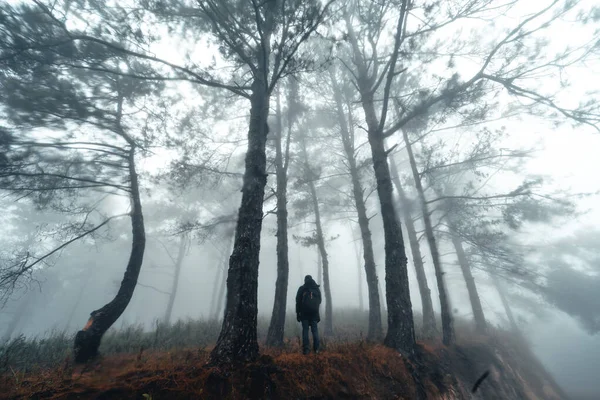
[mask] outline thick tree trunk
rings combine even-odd
[[[384,343],[388,346],[411,354],[414,350],[415,339],[413,315],[409,289],[407,262],[401,227],[394,208],[392,186],[383,136],[380,132],[369,130],[369,141],[371,148],[379,198],[384,228],[386,263],[386,294],[388,314],[388,331]],[[372,99],[368,102],[372,105]]]
[[[365,114],[365,119],[367,126],[368,140],[370,145],[384,230],[385,250],[385,272],[388,331],[384,341],[385,345],[410,354],[414,353],[415,343],[414,321],[410,296],[406,253],[404,245],[401,227],[394,208],[392,185],[385,147],[385,138],[383,132],[387,110],[387,99],[384,100],[381,118],[377,117],[375,109],[374,92],[375,83],[378,79],[377,73],[372,74],[363,56],[350,20],[346,15],[346,25],[348,29],[348,38],[352,46],[354,61],[358,70],[357,84],[359,88],[361,105]],[[386,84],[393,76],[393,68],[398,54],[396,49],[392,58],[391,67]],[[396,43],[400,40],[396,37]]]
[[[508,300],[506,296],[505,290],[502,284],[494,274],[490,274],[493,283],[497,290],[505,311],[511,327],[512,331],[520,335],[521,332],[517,324],[513,314],[512,309]]]
[[[356,83],[360,93],[360,101],[364,112],[377,187],[384,229],[387,314],[388,318],[388,331],[384,342],[387,346],[412,355],[415,349],[415,337],[412,307],[410,296],[406,254],[401,227],[394,208],[392,185],[385,147],[384,129],[391,86],[393,80],[401,42],[406,9],[408,1],[404,1],[401,6],[400,14],[394,40],[394,48],[387,67],[381,68],[380,59],[366,61],[348,13],[345,14],[348,38],[353,50],[353,63],[357,66]],[[376,113],[374,96],[383,80],[385,80],[383,98],[380,117]]]
[[[361,102],[364,110],[368,129],[368,138],[371,150],[374,171],[377,183],[377,189],[384,229],[385,249],[386,293],[388,320],[388,331],[384,341],[385,345],[410,354],[414,352],[415,340],[414,325],[412,307],[410,296],[406,254],[402,235],[401,226],[395,211],[393,201],[393,190],[384,142],[384,138],[382,130],[379,126],[375,112],[373,93],[368,89],[368,85],[363,83]]]
[[[188,239],[187,234],[182,234],[180,239],[180,243],[177,257],[176,262],[174,266],[175,268],[173,280],[168,303],[165,313],[164,320],[165,323],[170,323],[173,309],[177,293],[181,270],[187,249],[188,243]]]
[[[347,123],[344,113],[342,93],[337,84],[335,76],[331,74],[342,141],[351,178],[353,191],[353,195],[363,246],[363,252],[365,271],[367,280],[369,299],[369,326],[367,339],[373,341],[380,340],[383,336],[380,298],[379,294],[377,274],[372,240],[366,208],[364,196],[364,190],[360,181],[359,172],[356,161],[356,154],[353,131],[352,130],[352,114],[350,108],[348,111],[349,123]]]
[[[257,339],[257,298],[259,258],[263,213],[264,190],[267,182],[266,163],[266,144],[268,132],[267,119],[269,108],[269,96],[266,79],[267,66],[262,63],[269,58],[269,54],[261,54],[268,50],[264,46],[258,58],[261,64],[255,74],[252,86],[250,120],[248,135],[248,148],[245,160],[245,171],[243,181],[241,205],[239,209],[233,252],[230,258],[227,281],[227,297],[222,328],[216,345],[211,354],[211,362],[219,364],[240,361],[249,361],[257,359],[259,350]],[[270,33],[265,33],[265,37],[270,37]]]
[[[233,247],[235,232],[232,230],[230,234],[229,239],[222,261],[220,268],[221,272],[219,275],[219,283],[215,287],[215,292],[217,287],[219,288],[216,297],[215,307],[213,309],[213,319],[219,319],[222,313],[226,295],[225,297],[227,286],[227,275],[226,273],[228,265],[229,257],[228,255],[233,251]]]
[[[411,204],[407,198],[400,181],[399,176],[395,162],[391,159],[390,164],[394,183],[398,192],[401,205],[401,210],[405,224],[410,245],[422,304],[423,316],[423,336],[430,339],[436,335],[436,324],[430,289],[429,289],[418,238],[412,217]]]
[[[284,163],[284,154],[282,146],[283,129],[280,100],[279,95],[277,97],[276,121],[277,121],[275,140],[276,157],[275,158],[277,185],[277,243],[276,247],[277,259],[277,274],[274,303],[270,325],[268,330],[266,342],[267,346],[279,346],[283,345],[286,313],[289,272],[288,245],[288,228],[287,221],[288,217],[287,204],[287,155]]]
[[[131,143],[131,148],[129,154],[129,173],[131,197],[132,251],[121,283],[118,292],[113,300],[101,308],[92,312],[86,326],[76,334],[74,344],[74,357],[76,362],[85,362],[95,357],[98,353],[98,349],[103,335],[116,321],[126,309],[133,295],[136,286],[143,261],[146,240],[138,178],[135,165],[135,146]]]
[[[315,219],[317,238],[317,245],[321,257],[323,273],[323,287],[326,301],[325,308],[325,313],[324,332],[327,336],[333,334],[332,305],[332,298],[329,273],[329,268],[328,255],[326,251],[319,206],[314,180],[311,179],[309,183],[309,187],[313,205],[315,215]]]
[[[454,330],[451,312],[446,289],[439,253],[435,238],[429,210],[427,204],[420,176],[407,132],[403,129],[403,135],[416,188],[421,206],[425,228],[426,237],[429,245],[435,272],[440,301],[442,325],[442,338],[445,345],[453,344],[455,340]]]
[[[487,325],[483,311],[475,280],[472,274],[471,267],[464,250],[462,241],[453,231],[451,234],[451,239],[457,255],[458,260],[466,285],[471,305],[476,326],[476,330],[480,333],[486,333]]]

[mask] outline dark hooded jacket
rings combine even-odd
[[[319,305],[322,299],[320,290],[318,285],[311,276],[306,276],[305,279],[305,284],[299,287],[296,297],[296,313],[300,315],[300,320],[308,320],[320,322],[320,316],[319,312],[307,314],[302,308],[302,296],[307,288],[316,289]]]

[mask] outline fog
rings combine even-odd
[[[330,294],[333,311],[359,312],[373,324],[369,292],[378,289],[385,333],[389,314],[411,305],[416,326],[423,326],[424,289],[410,238],[416,237],[439,334],[447,344],[445,315],[472,332],[483,314],[489,329],[522,335],[545,367],[574,399],[600,397],[600,257],[599,102],[599,9],[591,2],[514,2],[460,1],[443,4],[423,2],[312,2],[305,8],[288,5],[290,21],[305,21],[282,34],[285,19],[269,23],[267,5],[257,6],[258,35],[240,28],[239,43],[223,25],[254,24],[254,18],[216,21],[221,14],[199,6],[198,16],[177,14],[187,2],[141,2],[139,15],[117,18],[121,5],[104,12],[83,2],[9,2],[0,3],[0,68],[0,264],[0,344],[16,340],[79,334],[99,322],[92,312],[116,301],[115,320],[96,329],[100,336],[136,325],[151,333],[161,323],[197,320],[246,325],[232,317],[257,312],[259,322],[275,324],[274,304],[285,304],[287,318],[295,317],[296,292],[309,274]],[[281,256],[281,223],[287,224],[287,257]],[[261,61],[265,46],[251,44],[271,39],[270,52]],[[371,232],[373,260],[368,258],[366,231]],[[377,286],[366,279],[372,265],[377,274]],[[408,275],[409,296],[405,291],[399,269]],[[245,18],[245,5],[227,12]],[[412,218],[416,232],[409,232],[405,216]],[[113,21],[115,26],[102,32],[103,21]],[[282,286],[287,289],[287,301],[278,298]],[[275,23],[267,39],[262,32]],[[360,215],[359,196],[367,215]],[[416,340],[428,338],[419,329]],[[330,318],[322,305],[321,319]]]

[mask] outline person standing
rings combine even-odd
[[[309,354],[310,351],[308,330],[311,329],[313,340],[313,350],[317,355],[319,352],[319,342],[318,323],[320,320],[319,308],[321,303],[321,293],[318,285],[314,280],[311,275],[306,275],[303,285],[299,287],[296,297],[296,305],[297,321],[302,323],[302,336],[303,354]]]

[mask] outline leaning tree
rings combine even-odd
[[[8,34],[1,42],[2,61],[5,73],[0,76],[4,94],[0,99],[4,116],[9,122],[8,131],[12,136],[7,153],[7,161],[1,170],[2,188],[21,199],[28,199],[40,207],[48,207],[58,212],[78,216],[65,223],[55,241],[55,247],[41,254],[28,253],[14,262],[9,283],[44,265],[71,243],[97,234],[111,221],[121,215],[105,216],[100,205],[105,199],[121,196],[128,200],[130,211],[125,214],[131,218],[132,247],[123,278],[116,295],[109,303],[92,312],[86,325],[75,337],[75,361],[85,361],[96,355],[102,336],[122,314],[132,298],[142,264],[146,239],[136,159],[153,137],[151,104],[164,86],[161,82],[141,81],[126,75],[147,73],[145,66],[90,42],[76,44],[60,22],[55,19],[47,7],[34,6],[3,7],[2,27]],[[78,68],[84,64],[104,64],[121,73],[111,74],[91,68]]]

